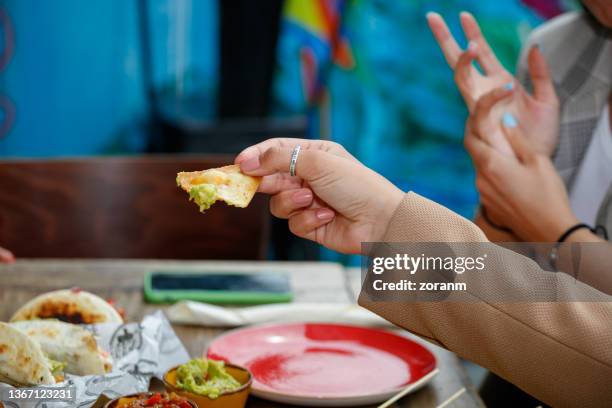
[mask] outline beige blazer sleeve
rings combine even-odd
[[[566,302],[496,303],[488,301],[478,302],[394,302],[372,301],[363,290],[358,303],[397,325],[450,350],[463,357],[489,369],[547,404],[557,407],[602,407],[612,405],[612,302]],[[396,210],[383,242],[486,242],[486,237],[473,223],[438,204],[409,192]],[[577,285],[567,276],[558,282],[563,290],[598,291],[582,284]],[[495,273],[512,274],[508,267],[514,262],[501,262]],[[522,267],[543,273],[535,262],[521,261]],[[505,250],[505,257],[520,257],[522,256]]]

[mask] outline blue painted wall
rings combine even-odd
[[[0,135],[0,156],[60,156],[139,152],[144,148],[146,136],[144,124],[147,106],[143,88],[137,5],[136,0],[0,0],[0,9],[9,17],[2,22],[2,51],[13,50],[9,63],[0,73],[0,121],[12,118],[10,103],[14,108],[14,123],[8,131]],[[179,78],[187,77],[194,71],[206,79],[207,92],[213,92],[217,68],[217,20],[215,0],[149,0],[151,29],[155,65],[154,76],[158,85],[173,86],[177,79],[177,69],[184,68]],[[187,39],[183,50],[183,65],[176,65],[177,52],[175,43]],[[180,19],[189,15],[188,24]]]

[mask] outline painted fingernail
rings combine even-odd
[[[316,216],[319,220],[323,221],[327,221],[332,219],[333,218],[335,214],[332,210],[323,208],[316,211]]]
[[[517,127],[518,123],[516,119],[511,113],[507,112],[505,112],[503,116],[502,122],[504,126],[509,128],[513,128]]]
[[[257,156],[252,158],[251,158],[242,162],[241,165],[241,169],[245,171],[251,171],[255,170],[260,167],[259,157]]]
[[[311,192],[305,191],[300,191],[295,193],[292,197],[293,200],[296,205],[298,205],[302,206],[310,204],[313,198],[313,196]]]
[[[514,82],[510,82],[504,85],[504,89],[508,90],[509,91],[514,89]]]

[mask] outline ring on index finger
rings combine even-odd
[[[301,149],[301,145],[297,145],[292,152],[291,156],[290,167],[290,175],[292,176],[296,176],[296,166],[299,155]]]

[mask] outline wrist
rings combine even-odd
[[[404,197],[405,193],[394,185],[391,185],[389,192],[385,197],[380,213],[376,214],[373,214],[372,226],[372,231],[370,235],[370,242],[378,242],[382,241],[389,227],[389,225],[396,211]]]
[[[478,216],[480,216],[488,226],[502,233],[507,234],[513,234],[513,231],[509,228],[504,226],[490,215],[488,213],[484,205],[480,204]]]
[[[577,243],[582,242],[598,242],[603,241],[599,237],[590,230],[586,228],[582,228],[575,231],[566,238],[564,242],[572,243],[571,242]]]
[[[490,225],[483,217],[481,212],[479,211],[476,215],[474,219],[474,224],[480,228],[491,242],[516,242],[520,240],[512,233],[505,232],[501,230],[495,228]]]
[[[550,242],[557,242],[561,236],[565,233],[571,228],[580,223],[580,222],[572,213],[572,217],[569,216],[559,221],[551,230],[550,239],[547,240]]]
[[[581,222],[572,214],[556,220],[556,222],[551,220],[551,222],[539,224],[544,228],[540,228],[540,233],[528,240],[534,242],[555,242],[567,231],[572,227],[576,225]]]
[[[567,261],[572,259],[572,253],[573,249],[576,244],[592,242],[602,242],[602,241],[587,224],[577,222],[562,233],[559,237],[551,249],[549,258],[552,266],[555,270],[571,270],[572,264],[563,261]]]

